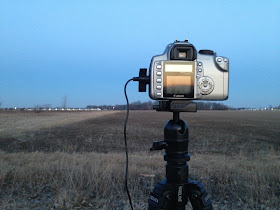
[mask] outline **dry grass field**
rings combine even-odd
[[[22,133],[26,131],[33,131],[41,129],[46,129],[58,126],[63,126],[84,120],[104,116],[112,113],[111,111],[109,112],[104,111],[100,112],[96,111],[94,112],[38,112],[2,112],[0,116],[1,116],[0,121],[0,133],[1,137],[6,136],[15,136]]]
[[[123,137],[123,126],[125,115],[125,111],[99,111],[101,112],[52,113],[0,112],[0,209],[129,209],[124,183],[125,159]],[[189,150],[191,157],[189,164],[190,178],[195,179],[202,182],[211,196],[213,205],[217,209],[280,209],[280,112],[220,111],[200,111],[196,113],[182,113],[181,118],[186,121],[189,126],[190,135]],[[166,121],[173,117],[171,113],[148,111],[131,111],[127,129],[130,161],[129,166],[129,185],[135,209],[146,209],[148,194],[154,184],[165,177],[165,163],[162,156],[163,152],[149,152],[152,142],[163,139],[163,127]]]

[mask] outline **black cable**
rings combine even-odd
[[[128,152],[127,143],[126,130],[127,124],[129,113],[129,103],[126,91],[127,84],[134,79],[131,79],[127,81],[124,87],[124,92],[127,104],[127,110],[126,117],[124,125],[124,135],[125,147],[126,157],[126,161],[125,178],[125,186],[129,200],[130,206],[132,210],[133,210],[133,207],[131,199],[129,192],[128,185]]]

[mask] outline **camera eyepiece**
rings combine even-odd
[[[175,44],[171,50],[170,56],[170,60],[177,60],[190,61],[194,61],[197,57],[197,52],[195,48],[192,44],[186,43],[182,44]]]

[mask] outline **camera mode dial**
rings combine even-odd
[[[199,80],[199,88],[202,95],[206,95],[211,93],[213,91],[214,87],[214,81],[209,77],[201,77]]]

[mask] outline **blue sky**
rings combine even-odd
[[[74,107],[83,107],[93,104],[125,104],[123,86],[128,79],[138,75],[139,68],[148,68],[152,56],[162,53],[168,43],[172,42],[176,39],[183,40],[187,38],[198,49],[210,49],[230,59],[230,86],[229,99],[223,103],[235,107],[264,107],[270,104],[274,106],[280,104],[280,1],[276,0],[260,1],[173,1],[156,0],[110,1],[7,1],[1,0],[0,5],[0,99],[3,107],[32,107],[39,104],[50,104],[54,107],[61,106],[63,98],[66,94],[68,98],[68,105]],[[149,100],[148,93],[138,93],[137,82],[128,85],[128,95],[131,102],[139,100],[144,101]]]

